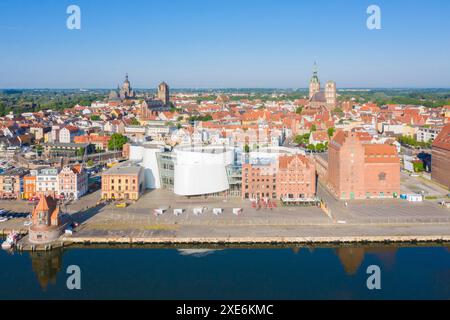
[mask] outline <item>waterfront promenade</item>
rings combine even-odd
[[[335,200],[321,187],[318,193],[330,209],[329,215],[317,207],[279,207],[272,209],[254,209],[250,202],[233,197],[205,198],[189,198],[175,196],[170,191],[158,190],[147,193],[137,202],[125,208],[118,208],[111,204],[97,205],[98,194],[91,195],[64,208],[63,211],[70,215],[72,219],[80,224],[73,235],[64,235],[55,245],[120,243],[145,244],[212,244],[317,243],[376,242],[450,242],[450,210],[440,206],[435,202],[411,203],[402,200],[354,201],[347,204]],[[24,212],[29,208],[22,202],[2,202],[4,208],[9,204],[11,211]],[[3,224],[11,230],[26,230],[21,219],[14,219]],[[162,216],[152,214],[155,208],[167,207],[168,209]],[[193,208],[206,207],[205,213],[199,216],[193,215]],[[243,208],[242,215],[237,216],[232,213],[234,208]],[[225,211],[219,215],[213,214],[213,208],[221,208]],[[174,215],[173,209],[185,209],[181,216]],[[28,248],[25,244],[24,251]]]

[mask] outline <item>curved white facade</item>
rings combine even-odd
[[[228,177],[226,167],[234,163],[234,150],[229,148],[225,148],[221,146],[210,146],[208,147],[181,147],[175,149],[176,156],[174,178],[174,190],[175,194],[185,196],[191,196],[211,194],[225,191],[229,189]]]
[[[142,145],[130,145],[130,156],[128,160],[141,162],[143,158],[144,148]]]
[[[130,160],[138,162],[144,168],[145,178],[145,185],[146,189],[159,189],[161,186],[159,169],[157,157],[158,153],[164,152],[164,147],[160,145],[150,144],[145,144],[136,146],[130,145]]]

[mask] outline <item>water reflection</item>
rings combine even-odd
[[[353,276],[362,271],[360,269],[366,259],[368,259],[372,262],[375,257],[375,263],[380,265],[384,270],[391,271],[395,270],[398,248],[394,247],[341,247],[328,250],[335,253],[343,269],[348,276]],[[62,271],[63,267],[63,259],[64,249],[58,249],[48,252],[33,252],[29,253],[31,260],[32,269],[41,288],[45,291],[50,284],[56,284],[58,273]],[[219,251],[223,251],[227,254],[231,254],[235,250],[221,249],[179,249],[174,252],[181,257],[186,257],[207,258]],[[301,254],[300,259],[317,259],[316,255],[321,249],[312,247],[300,247],[296,246],[291,248],[290,255],[297,255]],[[450,279],[450,269],[444,268],[440,273],[439,281]],[[450,253],[450,247],[444,247],[445,252]],[[153,249],[148,249],[150,255]],[[231,259],[224,256],[223,259]]]
[[[345,271],[349,275],[353,275],[357,273],[364,259],[365,255],[365,248],[349,248],[343,247],[337,249],[335,251]]]
[[[216,252],[221,250],[205,249],[177,249],[178,253],[183,256],[203,257],[210,255]]]
[[[354,275],[358,273],[359,269],[362,264],[364,260],[368,255],[372,255],[376,257],[380,262],[383,268],[391,271],[394,267],[395,263],[396,255],[398,248],[392,247],[353,247],[343,247],[335,249],[335,251],[347,275]]]
[[[62,270],[62,265],[63,249],[56,249],[48,252],[30,252],[31,263],[32,265],[32,269],[36,276],[39,284],[41,288],[45,291],[50,283],[54,285],[56,284],[57,275]]]

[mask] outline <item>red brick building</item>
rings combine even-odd
[[[32,221],[33,223],[29,230],[29,241],[32,243],[49,243],[56,240],[62,233],[63,224],[61,220],[60,211],[57,200],[50,196],[42,196],[32,213]]]
[[[432,179],[450,189],[450,124],[447,124],[436,138],[433,143],[432,150],[432,174],[431,172]]]
[[[384,144],[371,144],[360,138],[360,134],[356,132],[348,132],[340,131],[335,136],[329,146],[328,165],[328,186],[330,190],[339,199],[389,198],[398,196],[400,192],[400,160],[395,146]]]
[[[277,167],[273,162],[269,164],[243,164],[242,173],[242,197],[245,199],[261,199],[263,198],[276,199],[277,197],[276,191]]]
[[[282,155],[275,161],[269,163],[259,164],[244,164],[242,174],[242,197],[245,199],[280,199],[284,198],[297,199],[301,199],[314,198],[316,191],[316,174],[314,165],[308,158],[302,155]]]
[[[276,181],[276,191],[278,199],[283,198],[298,199],[311,198],[315,197],[316,191],[316,171],[313,163],[306,157],[302,155],[297,155],[293,156],[280,156],[279,161],[279,168]]]

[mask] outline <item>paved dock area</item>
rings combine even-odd
[[[71,215],[72,219],[81,224],[73,235],[65,237],[66,241],[117,242],[209,242],[247,242],[268,240],[267,242],[303,240],[314,241],[336,241],[340,238],[345,239],[370,239],[380,241],[391,239],[414,239],[421,236],[423,241],[445,239],[450,239],[450,210],[443,207],[432,201],[426,201],[422,203],[410,203],[401,199],[351,201],[346,207],[345,202],[337,201],[324,189],[320,187],[319,194],[330,208],[331,216],[326,215],[319,207],[285,207],[254,209],[250,202],[233,197],[201,198],[189,198],[175,196],[171,191],[157,190],[146,193],[139,201],[124,208],[118,208],[113,204],[105,204],[97,205],[97,199],[94,194],[62,209]],[[154,216],[154,209],[168,207],[167,211],[162,216]],[[206,207],[205,213],[197,216],[193,214],[193,208]],[[15,204],[11,206],[18,206],[17,211],[23,211],[27,204],[19,202]],[[243,208],[242,216],[237,216],[233,214],[233,208]],[[213,208],[221,208],[225,211],[219,215],[213,215]],[[183,215],[177,216],[173,213],[173,209],[184,209]],[[24,221],[8,222],[20,226]]]

